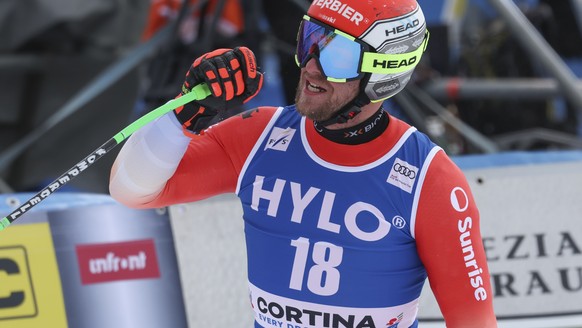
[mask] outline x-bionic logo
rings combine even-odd
[[[362,129],[357,129],[357,130],[346,132],[344,132],[344,137],[347,138],[356,137],[356,136],[364,134],[364,130]]]
[[[384,114],[381,110],[376,117],[376,118],[364,127],[351,131],[345,132],[344,134],[344,138],[348,138],[355,137],[362,135],[369,132],[375,128],[381,120],[384,115]]]

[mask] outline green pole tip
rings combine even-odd
[[[9,218],[5,217],[0,220],[0,231],[4,230],[7,227],[12,223],[7,219]]]

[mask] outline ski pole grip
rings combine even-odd
[[[150,122],[163,115],[171,111],[192,101],[205,99],[205,98],[212,94],[209,87],[203,83],[196,86],[188,93],[178,98],[172,99],[165,104],[153,110],[132,123],[113,137],[118,143],[120,143],[136,131]]]

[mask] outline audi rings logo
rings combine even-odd
[[[395,171],[411,179],[415,179],[416,175],[416,172],[413,170],[399,163],[395,163],[393,167],[394,171]]]
[[[387,182],[411,194],[415,181],[415,179],[419,171],[418,167],[415,166],[401,159],[396,158],[388,177]]]

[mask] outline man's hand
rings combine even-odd
[[[191,91],[193,87],[201,83],[206,83],[211,91],[211,95],[203,100],[189,103],[174,110],[176,116],[184,128],[195,133],[198,133],[209,126],[212,119],[222,110],[236,109],[254,97],[262,87],[263,79],[263,74],[257,70],[256,58],[251,50],[245,47],[238,47],[233,49],[219,49],[203,55],[195,60],[188,71],[179,97]]]

